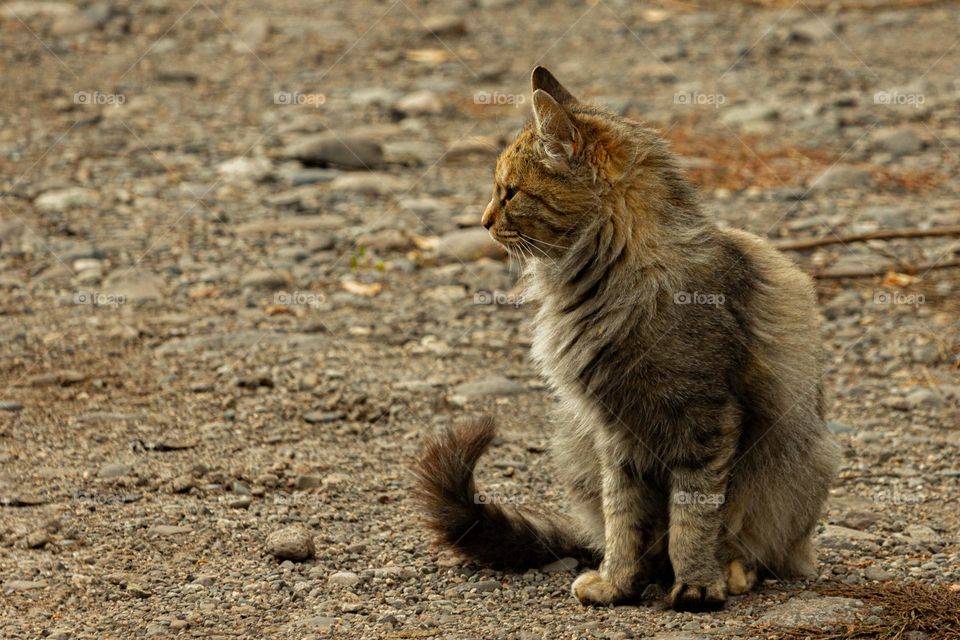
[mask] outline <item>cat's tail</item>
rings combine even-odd
[[[449,429],[429,439],[415,472],[416,480],[415,496],[425,514],[428,525],[438,534],[441,543],[484,565],[499,569],[520,570],[540,566],[568,556],[583,556],[588,553],[570,524],[563,517],[520,506],[497,495],[485,495],[477,491],[474,479],[474,467],[495,437],[494,421],[486,416],[462,428]]]

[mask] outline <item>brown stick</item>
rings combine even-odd
[[[930,270],[960,267],[960,258],[954,258],[949,260],[928,262],[915,265],[888,265],[879,270],[873,270],[865,268],[861,269],[856,268],[837,270],[827,270],[813,273],[812,277],[819,279],[840,279],[847,278],[880,277],[891,270],[912,275],[919,273],[924,273]]]
[[[920,238],[927,237],[960,236],[960,225],[956,226],[947,226],[928,229],[913,228],[897,229],[884,229],[870,232],[809,238],[776,240],[773,241],[774,246],[781,250],[800,250],[835,244],[843,244],[855,242],[863,242],[871,240],[882,240],[902,238]]]

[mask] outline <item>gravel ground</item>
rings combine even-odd
[[[530,309],[516,285],[518,271],[476,225],[490,191],[493,158],[527,115],[529,70],[544,63],[575,92],[649,123],[674,142],[718,221],[779,239],[959,224],[960,104],[958,14],[952,2],[732,3],[720,13],[707,2],[376,2],[81,0],[77,3],[0,1],[0,359],[0,638],[279,637],[673,638],[780,637],[776,629],[869,623],[884,614],[866,600],[821,594],[825,587],[918,581],[951,590],[959,586],[957,489],[960,476],[960,270],[908,268],[960,258],[956,237],[839,244],[790,253],[811,274],[865,269],[872,277],[818,280],[833,399],[830,427],[845,446],[845,459],[819,535],[820,578],[802,583],[769,582],[715,614],[666,612],[653,592],[641,606],[586,610],[568,592],[575,571],[567,561],[522,574],[502,574],[466,564],[433,546],[410,508],[408,470],[424,434],[464,417],[495,414],[503,436],[481,467],[482,486],[506,499],[564,507],[547,454],[551,400],[528,360]],[[948,629],[914,638],[960,636]]]

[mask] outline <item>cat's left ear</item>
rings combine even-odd
[[[582,137],[566,110],[550,95],[541,89],[533,91],[533,110],[537,133],[548,162],[559,166],[557,168],[568,167],[575,155],[582,151],[583,145]]]

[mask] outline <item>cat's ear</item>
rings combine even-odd
[[[541,66],[537,66],[533,70],[531,78],[532,91],[543,90],[557,101],[560,105],[568,105],[578,103],[577,99],[545,68]]]
[[[537,133],[547,159],[552,164],[562,163],[565,167],[583,147],[581,135],[566,110],[552,97],[542,89],[538,89],[533,92],[533,110]]]

